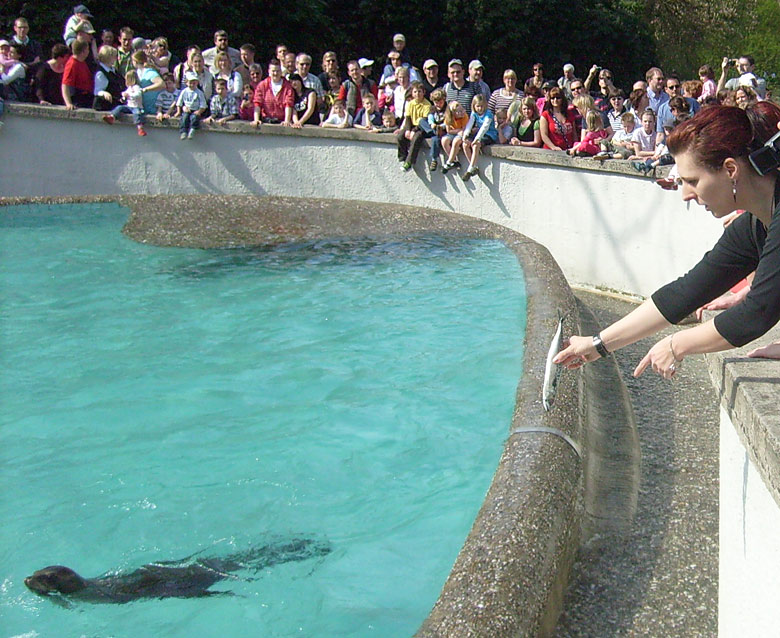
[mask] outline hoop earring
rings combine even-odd
[[[736,180],[732,180],[732,190],[734,202],[736,203],[737,197],[737,184]]]

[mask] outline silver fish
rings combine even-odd
[[[560,352],[563,341],[563,324],[564,318],[559,312],[559,319],[557,327],[549,348],[546,363],[542,392],[543,405],[546,412],[551,409],[554,400],[561,371],[561,366],[553,363],[553,358]]]

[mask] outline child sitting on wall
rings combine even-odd
[[[633,153],[633,146],[632,139],[634,131],[636,127],[636,120],[633,111],[627,111],[620,116],[622,128],[617,130],[610,141],[606,145],[602,144],[602,151],[595,155],[594,159],[600,160],[609,159],[628,159]]]
[[[137,132],[139,136],[146,136],[147,134],[144,128],[145,118],[143,107],[142,89],[139,84],[137,72],[131,69],[125,75],[126,90],[122,92],[121,98],[126,104],[120,104],[113,108],[111,112],[103,116],[103,120],[108,124],[114,124],[116,118],[125,113],[131,113],[133,121],[137,128]]]
[[[254,92],[252,88],[249,84],[245,84],[242,91],[242,97],[239,106],[239,115],[241,120],[252,121],[254,116]]]
[[[350,127],[352,124],[352,116],[347,111],[345,104],[343,100],[336,100],[333,104],[329,117],[319,125],[324,128],[338,128],[342,129]]]
[[[382,126],[373,131],[379,133],[395,133],[398,129],[398,123],[395,115],[390,109],[385,109],[382,113]]]
[[[410,170],[416,161],[420,146],[425,136],[425,132],[420,126],[420,121],[427,118],[432,105],[425,97],[425,91],[421,82],[416,81],[411,84],[411,95],[404,107],[405,114],[401,127],[397,132],[398,160],[402,162],[401,169],[406,172]]]
[[[173,73],[166,73],[163,77],[165,84],[165,89],[159,93],[155,103],[156,118],[159,122],[170,117],[175,108],[175,104],[180,91],[175,88],[175,81]]]
[[[354,128],[367,131],[374,131],[382,126],[382,117],[377,106],[377,100],[372,94],[368,93],[362,97],[362,108],[358,110],[353,121]]]
[[[512,125],[509,121],[508,112],[507,108],[500,108],[495,112],[496,126],[498,133],[498,144],[509,144],[513,136],[513,129]]]
[[[222,125],[238,117],[238,109],[234,96],[228,92],[228,81],[223,78],[217,78],[214,83],[215,93],[212,97],[210,103],[210,115],[202,121],[206,123],[216,123]]]
[[[584,120],[586,124],[582,131],[580,141],[567,151],[568,154],[574,156],[594,156],[601,151],[599,144],[607,139],[609,135],[608,131],[604,127],[604,122],[600,112],[592,109],[586,112]]]
[[[460,166],[460,162],[456,159],[463,143],[463,132],[469,120],[469,116],[461,104],[454,100],[449,103],[445,112],[445,122],[446,132],[442,140],[442,146],[447,157],[442,167],[442,173],[446,174],[451,169]]]
[[[446,130],[444,119],[446,108],[446,94],[443,89],[438,88],[431,92],[430,96],[433,106],[425,120],[421,120],[419,125],[425,132],[426,138],[430,140],[429,163],[430,172],[436,171],[438,167],[438,160],[441,150],[441,140]]]
[[[486,98],[481,94],[476,94],[472,100],[472,112],[463,133],[464,143],[464,153],[469,162],[468,168],[462,176],[463,181],[469,181],[471,177],[479,173],[477,162],[481,148],[498,142],[498,133],[495,126],[494,114],[488,110]]]
[[[200,118],[208,106],[204,93],[199,87],[199,79],[198,74],[189,71],[185,73],[185,79],[187,86],[180,93],[176,103],[177,108],[176,112],[180,117],[180,140],[192,139],[200,125]]]

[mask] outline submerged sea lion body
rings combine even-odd
[[[305,560],[330,553],[329,544],[304,539],[281,543],[271,544],[223,558],[211,558],[147,564],[131,573],[108,575],[97,578],[84,578],[68,567],[55,565],[37,571],[25,579],[25,585],[32,591],[42,596],[61,595],[73,600],[94,603],[124,603],[145,598],[185,598],[209,596],[229,593],[209,591],[209,587],[221,580],[231,577],[230,573],[244,569],[258,570],[284,562]]]

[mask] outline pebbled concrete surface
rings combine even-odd
[[[674,383],[647,372],[637,380],[630,376],[635,366],[658,337],[646,339],[615,354],[633,402],[641,451],[640,484],[635,522],[623,532],[608,532],[594,536],[579,550],[564,603],[564,610],[554,634],[557,638],[582,637],[604,638],[644,636],[670,638],[716,637],[717,633],[718,557],[718,400],[703,357],[689,357]],[[577,296],[594,312],[601,325],[607,325],[634,308],[630,303],[578,291]]]

